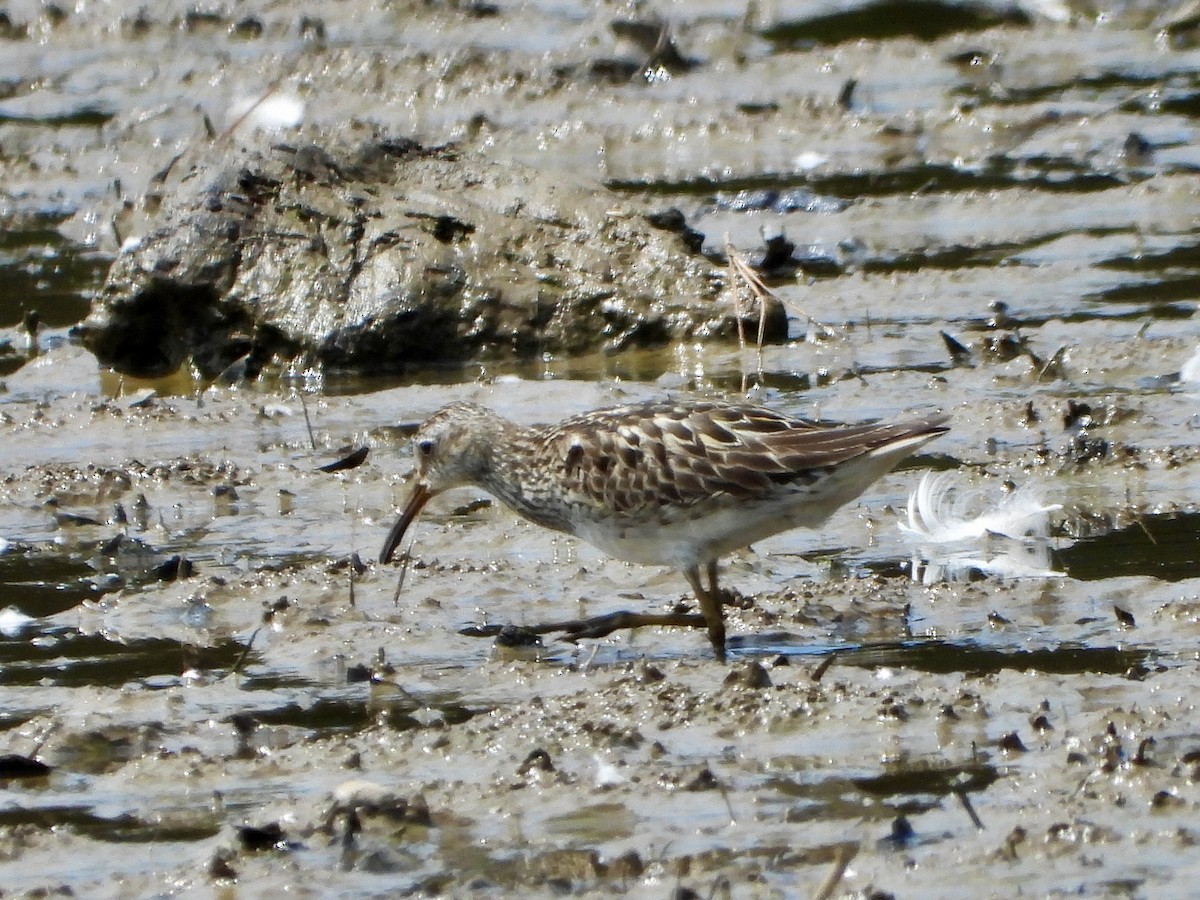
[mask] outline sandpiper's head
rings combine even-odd
[[[450,488],[479,482],[489,463],[489,451],[496,436],[496,423],[503,421],[490,410],[470,403],[458,402],[441,408],[422,424],[412,439],[416,464],[413,491],[404,509],[389,533],[380,556],[381,562],[388,562],[407,530],[429,499]]]

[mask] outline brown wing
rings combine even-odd
[[[594,412],[565,421],[545,432],[538,452],[563,470],[568,503],[589,506],[604,505],[618,513],[665,506],[687,507],[721,495],[747,499],[762,497],[783,484],[812,482],[829,468],[872,450],[920,434],[944,431],[934,419],[888,425],[826,426],[756,406],[720,403],[679,404],[660,402]]]

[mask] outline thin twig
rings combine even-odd
[[[239,656],[234,665],[224,677],[228,677],[237,674],[252,648],[254,642],[261,628],[256,628],[252,633],[243,651]]]
[[[841,881],[850,862],[856,854],[859,847],[842,844],[835,850],[834,864],[831,870],[813,895],[813,900],[828,900],[834,893]]]
[[[722,781],[714,777],[717,788],[723,799],[729,814],[731,826],[736,826],[737,820],[731,802],[727,788]]]
[[[1150,531],[1140,513],[1135,517],[1135,521],[1153,545],[1158,546],[1158,541]]]
[[[311,449],[316,451],[316,443],[312,425],[303,392],[298,393],[301,404],[310,440]]]
[[[285,77],[291,73],[289,72],[281,75],[268,85],[266,90],[230,125],[220,134],[220,138],[228,138],[265,102],[278,91]],[[211,132],[211,123],[207,126],[210,130],[210,137],[215,137]]]
[[[833,664],[838,659],[838,652],[833,652],[824,659],[813,672],[810,679],[815,682],[819,682],[823,677],[826,672]]]
[[[965,790],[956,790],[954,792],[977,829],[983,830],[985,826],[977,814]]]
[[[398,606],[400,597],[405,581],[410,563],[412,559],[411,552],[413,541],[410,539],[409,544],[402,553],[399,558],[400,568],[395,591],[393,595],[393,606]]]
[[[805,320],[826,338],[836,338],[838,333],[831,327],[821,322],[801,308],[793,301],[785,300],[766,286],[761,277],[745,260],[727,235],[725,243],[725,249],[731,276],[730,286],[734,293],[735,305],[735,312],[738,318],[739,340],[743,348],[745,342],[741,319],[745,311],[741,301],[742,294],[737,285],[744,285],[758,303],[759,326],[758,345],[761,350],[765,336],[765,324],[768,299],[778,303],[787,311]]]
[[[1064,344],[1052,356],[1051,358],[1042,365],[1036,377],[1036,382],[1041,383],[1046,376],[1052,371],[1057,373],[1061,378],[1062,370],[1062,362],[1067,348]]]

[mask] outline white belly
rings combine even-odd
[[[622,561],[687,568],[701,565],[775,534],[798,527],[812,527],[824,521],[832,510],[812,503],[798,503],[794,496],[769,502],[720,507],[694,519],[684,519],[664,524],[635,524],[617,519],[584,522],[575,529],[576,535]]]

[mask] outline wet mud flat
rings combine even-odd
[[[1195,94],[1200,63],[1188,22],[1152,5],[1116,4],[1103,19],[1070,6],[924,5],[910,18],[891,5],[777,7],[754,15],[717,3],[644,10],[437,4],[384,8],[348,3],[317,16],[291,6],[238,10],[4,7],[0,108],[0,274],[0,887],[7,895],[500,896],[1185,896],[1195,880],[1200,731],[1193,695],[1200,596]],[[346,121],[433,147],[454,143],[505,171],[526,171],[532,207],[563,171],[648,229],[721,304],[726,236],[788,305],[790,332],[756,353],[721,332],[577,355],[498,352],[385,377],[267,362],[259,380],[214,385],[198,354],[174,377],[148,382],[102,368],[68,333],[99,301],[108,264],[156,227],[162,173],[178,154],[258,153],[322,143]],[[852,421],[942,408],[954,430],[816,532],[784,534],[726,561],[722,580],[746,601],[730,611],[731,664],[715,664],[702,634],[663,630],[515,650],[458,633],[465,626],[672,607],[688,594],[679,573],[622,564],[520,521],[476,491],[437,500],[418,524],[408,570],[371,564],[406,489],[411,428],[448,399],[475,399],[525,422],[547,422],[596,406],[667,395],[746,397],[798,414]],[[954,478],[966,518],[1030,491],[1041,525],[1014,536],[987,531],[953,549],[900,530],[924,469]],[[302,126],[243,123],[246,104],[269,95],[303,103]],[[333,473],[319,470],[357,446],[370,449],[364,464]]]
[[[727,562],[724,581],[749,601],[730,612],[731,664],[717,665],[702,634],[658,629],[597,641],[512,651],[457,632],[469,623],[532,622],[625,609],[665,609],[687,596],[679,573],[612,562],[587,546],[526,524],[471,490],[447,496],[420,522],[409,570],[369,565],[407,486],[405,435],[391,411],[406,405],[416,420],[451,397],[472,397],[528,421],[660,392],[654,385],[502,378],[494,385],[415,387],[306,401],[318,449],[312,450],[301,404],[272,390],[212,389],[197,397],[104,396],[100,389],[7,404],[4,442],[39,464],[8,469],[3,490],[5,529],[25,535],[0,558],[7,591],[28,618],[4,623],[5,882],[24,892],[60,887],[114,896],[261,886],[308,896],[533,892],[659,896],[679,889],[759,896],[807,894],[841,871],[837,891],[941,894],[948,868],[997,897],[1029,888],[1127,893],[1178,883],[1192,838],[1199,743],[1189,701],[1197,623],[1195,511],[1163,502],[1131,509],[1122,499],[1130,479],[1173,495],[1196,468],[1167,428],[1112,427],[1113,453],[1079,461],[1075,436],[1060,431],[1005,454],[986,454],[985,430],[971,425],[969,389],[934,387],[963,423],[911,468],[892,474],[820,532],[783,535]],[[920,469],[950,460],[967,480],[1066,483],[1051,545],[1056,576],[915,583],[897,524]],[[1166,421],[1190,399],[1168,389],[1133,400],[1138,422]],[[349,439],[373,448],[366,464],[339,474],[319,470]],[[873,388],[850,378],[830,387],[828,401],[853,409],[872,403]],[[86,365],[87,353],[68,346],[42,357],[43,370]],[[893,374],[896,396],[930,390],[927,373]],[[78,465],[75,439],[87,439],[91,463]],[[711,361],[735,369],[737,352]]]

